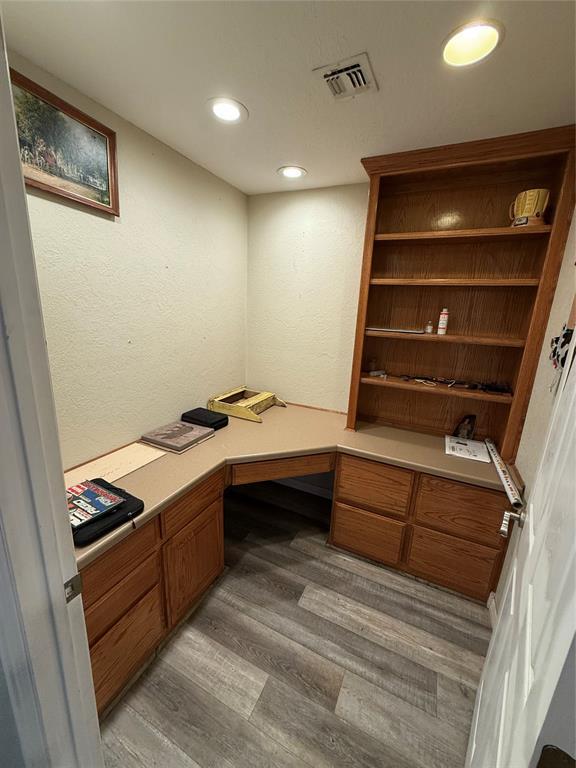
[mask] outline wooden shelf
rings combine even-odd
[[[404,390],[426,394],[437,395],[470,399],[480,401],[498,403],[508,405],[512,403],[513,396],[510,394],[486,392],[478,390],[461,389],[438,383],[436,387],[405,380],[399,377],[389,376],[385,378],[371,377],[366,374],[362,374],[360,379],[362,384]]]
[[[444,240],[454,241],[496,239],[506,239],[548,234],[552,229],[551,225],[543,225],[524,227],[500,227],[476,229],[448,230],[413,232],[399,232],[375,234],[375,241],[386,241],[390,242],[407,241],[421,241]]]
[[[475,287],[534,287],[539,285],[539,278],[485,279],[445,278],[371,278],[369,284],[377,286],[418,286],[437,287],[452,286]]]
[[[408,333],[365,329],[365,335],[369,337],[399,340],[405,340],[427,342],[452,343],[470,345],[521,348],[525,347],[525,340],[521,338],[507,337],[474,336],[470,335],[439,335],[436,333],[429,334],[421,333]]]

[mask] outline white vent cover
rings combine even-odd
[[[362,53],[345,60],[313,70],[320,74],[335,99],[349,98],[371,90],[379,90],[369,62],[367,53]]]

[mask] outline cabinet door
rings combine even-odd
[[[221,572],[224,564],[223,545],[222,498],[212,504],[168,541],[163,550],[165,583],[170,627],[174,626],[193,604],[200,595]]]

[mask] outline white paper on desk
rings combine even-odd
[[[453,436],[445,435],[445,454],[454,456],[484,462],[489,464],[491,460],[486,445],[482,441],[470,440]]]
[[[161,457],[167,455],[163,450],[139,443],[131,444],[64,473],[66,488],[79,483],[84,480],[99,477],[112,482],[132,472]]]

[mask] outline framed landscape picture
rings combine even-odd
[[[116,137],[115,133],[87,115],[17,72],[10,69],[22,169],[26,185],[76,201],[90,207],[118,216],[119,212],[116,155]]]

